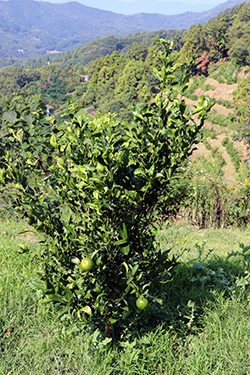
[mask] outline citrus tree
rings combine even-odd
[[[177,261],[169,258],[169,252],[159,248],[155,241],[157,220],[168,208],[167,204],[171,191],[171,181],[175,178],[182,163],[192,153],[207,112],[212,105],[204,96],[199,99],[198,106],[188,112],[183,97],[189,81],[189,73],[181,80],[174,74],[181,66],[171,64],[172,43],[161,40],[162,50],[159,54],[161,65],[153,71],[159,81],[160,93],[144,108],[136,107],[133,111],[133,120],[129,122],[118,122],[114,115],[109,114],[92,117],[87,115],[84,110],[70,103],[63,127],[43,119],[33,105],[18,107],[17,103],[7,103],[2,112],[2,126],[8,145],[1,148],[1,182],[12,192],[14,206],[33,225],[45,234],[39,272],[45,302],[51,302],[63,307],[77,318],[86,319],[104,330],[107,337],[113,330],[121,329],[147,308],[153,310],[157,304],[157,313],[161,308],[160,295],[154,294],[159,284],[167,282]],[[194,119],[194,115],[198,115],[198,125]]]

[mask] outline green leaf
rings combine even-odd
[[[33,280],[31,284],[32,287],[36,289],[40,290],[44,289],[44,282],[41,280]]]
[[[103,132],[102,132],[98,130],[98,131],[93,132],[91,135],[91,137],[99,137],[103,135]]]
[[[76,118],[79,120],[85,116],[86,116],[86,110],[82,108],[82,109],[79,110],[76,115]]]
[[[126,245],[127,245],[127,241],[125,240],[121,240],[117,241],[113,243],[115,246]]]
[[[148,171],[149,176],[153,176],[154,175],[155,167],[153,164],[150,169]]]
[[[121,236],[123,239],[123,240],[127,240],[128,237],[127,232],[126,224],[124,223],[123,222],[122,227],[123,228],[119,227],[118,231]]]
[[[53,133],[52,136],[50,138],[50,143],[52,147],[57,148],[58,144],[56,138],[56,137]]]
[[[114,148],[128,141],[129,139],[129,137],[127,136],[123,136],[125,137],[122,137],[116,140],[113,144],[113,146]]]
[[[186,74],[188,75],[185,75],[182,81],[182,84],[183,86],[187,84],[188,83],[189,83],[190,78],[190,74]]]
[[[6,119],[9,123],[13,123],[15,122],[17,117],[17,113],[14,111],[10,111],[8,112],[4,112],[3,114]]]
[[[54,302],[63,302],[64,300],[61,296],[55,295],[50,295],[47,299],[42,301],[42,304],[46,304]]]
[[[123,247],[122,250],[123,254],[128,255],[130,250],[130,248],[128,245],[127,247]]]
[[[143,168],[138,168],[134,171],[134,175],[137,176],[141,176],[146,178],[146,175]]]
[[[91,310],[90,306],[86,306],[82,308],[77,311],[77,314],[78,318],[81,318],[81,313],[84,312],[91,316],[92,314],[92,308]]]
[[[123,264],[126,270],[126,273],[128,273],[129,269],[128,270],[128,265],[124,262],[123,261],[122,266]]]
[[[117,322],[117,319],[111,318],[109,318],[109,322],[113,324]],[[112,339],[108,339],[110,340],[108,342],[112,341]],[[106,337],[105,341],[107,339]]]
[[[139,267],[139,265],[137,264],[133,267],[132,271],[132,275],[134,275],[137,271]]]
[[[88,179],[90,180],[88,181],[93,182],[100,185],[104,185],[104,183],[102,179],[96,177],[92,177]]]
[[[30,115],[25,115],[23,116],[25,121],[26,121],[28,125],[32,125],[33,121],[34,123],[34,118]]]
[[[64,169],[66,166],[63,158],[58,158],[60,157],[56,158],[57,162],[60,167]]]

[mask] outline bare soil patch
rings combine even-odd
[[[225,83],[221,84],[216,80],[212,78],[208,78],[205,82],[205,84],[209,84],[215,87],[215,89],[214,90],[210,90],[203,92],[205,91],[200,88],[196,89],[195,92],[196,95],[199,96],[204,93],[210,97],[217,99],[232,101],[233,99],[233,92],[237,90],[237,84],[234,84],[228,85]]]
[[[233,109],[224,107],[225,106],[216,103],[215,104],[212,108],[214,110],[218,113],[226,116],[230,113],[233,113]]]

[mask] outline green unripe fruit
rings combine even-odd
[[[91,259],[87,257],[85,259],[84,257],[81,261],[80,266],[83,271],[90,271],[92,268],[94,264],[92,260],[93,259]]]
[[[140,297],[136,300],[136,304],[137,308],[142,309],[143,309],[147,308],[148,304],[148,300],[144,297]]]

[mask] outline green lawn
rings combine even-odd
[[[250,230],[242,231],[238,229],[216,230],[200,230],[183,222],[167,226],[159,232],[159,240],[166,249],[172,247],[172,253],[180,254],[183,249],[188,248],[181,257],[178,272],[174,278],[162,292],[163,297],[169,302],[165,320],[159,318],[159,325],[148,327],[142,332],[127,332],[119,344],[105,344],[102,340],[98,331],[94,331],[83,322],[74,322],[64,315],[63,320],[53,306],[42,305],[39,301],[40,293],[33,284],[35,272],[38,266],[36,258],[28,253],[20,254],[20,244],[27,243],[33,248],[33,254],[39,251],[39,246],[36,242],[39,237],[36,233],[19,233],[29,228],[25,221],[6,217],[0,220],[0,375],[38,374],[119,375],[137,375],[200,374],[237,375],[250,374],[250,308],[247,294],[240,295],[241,288],[235,288],[235,283],[242,270],[242,263],[235,257],[226,260],[227,253],[238,250],[240,240],[246,244],[250,243]],[[208,241],[203,245],[204,240]]]

